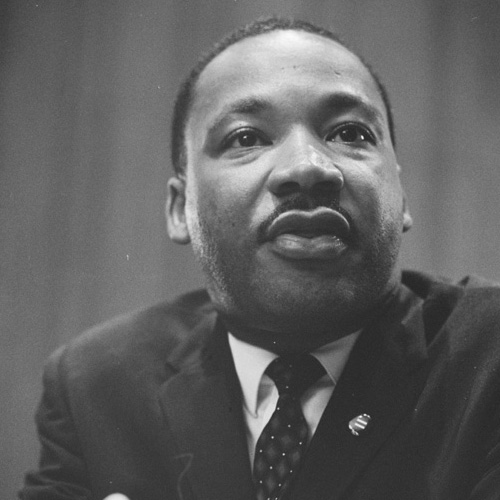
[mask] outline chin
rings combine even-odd
[[[396,228],[391,226],[370,244],[359,246],[370,251],[352,249],[343,256],[342,261],[325,268],[324,264],[313,266],[305,266],[276,264],[275,259],[252,259],[252,253],[212,251],[202,259],[211,297],[216,307],[224,317],[242,327],[285,334],[295,333],[303,336],[304,332],[338,330],[346,334],[361,328],[399,282],[398,256],[399,238]]]

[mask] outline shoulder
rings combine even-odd
[[[176,365],[180,363],[192,353],[198,351],[213,330],[215,324],[216,314],[213,306],[206,291],[199,290],[179,297],[176,301],[162,303],[116,317],[81,334],[68,343],[60,347],[49,359],[46,369],[47,373],[54,375],[54,369],[58,372],[56,376],[74,380],[100,377],[105,372],[119,371],[148,372],[163,371],[166,364]]]
[[[494,349],[496,353],[500,352],[500,284],[474,275],[468,276],[456,282],[443,278],[412,271],[404,271],[403,276],[403,284],[423,300],[422,307],[422,314],[429,343],[435,336],[448,338],[451,344],[458,342],[462,346],[466,344],[471,348],[475,347],[480,350]]]
[[[438,277],[415,271],[403,271],[402,283],[409,288],[417,295],[423,299],[425,303],[429,303],[437,302],[447,306],[451,310],[448,312],[459,312],[465,310],[478,310],[482,311],[489,310],[494,315],[499,312],[500,298],[500,283],[477,276],[473,275],[467,276],[456,282],[443,277]]]

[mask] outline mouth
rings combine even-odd
[[[267,231],[266,238],[274,252],[281,256],[289,259],[306,260],[330,260],[338,258],[347,248],[351,233],[351,226],[346,217],[338,211],[325,207],[321,207],[311,211],[291,210],[280,215],[272,222]]]

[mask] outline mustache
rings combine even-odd
[[[292,210],[307,211],[312,211],[318,208],[328,208],[342,214],[350,224],[351,229],[354,229],[353,221],[349,212],[340,206],[338,198],[327,196],[320,197],[320,196],[313,197],[303,193],[296,193],[289,196],[280,203],[266,218],[259,226],[258,231],[258,241],[263,243],[266,239],[266,235],[272,223],[281,215]]]

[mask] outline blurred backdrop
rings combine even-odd
[[[169,119],[177,85],[193,64],[198,54],[234,26],[271,13],[291,15],[332,27],[368,59],[385,80],[395,107],[399,158],[415,224],[404,245],[405,265],[457,278],[471,272],[500,280],[498,253],[500,245],[500,98],[500,3],[496,0],[252,0],[2,0],[0,7],[0,498],[13,498],[26,468],[36,465],[38,449],[32,418],[40,393],[42,363],[53,349],[88,327],[111,316],[173,296],[202,284],[189,248],[173,246],[165,236],[163,210],[166,180],[169,175]]]

